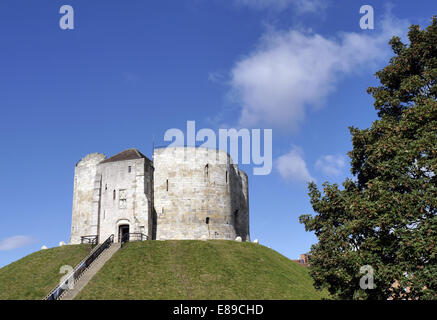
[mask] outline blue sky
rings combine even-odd
[[[0,199],[0,267],[42,248],[57,246],[60,241],[68,241],[70,234],[74,164],[88,153],[101,152],[109,156],[134,146],[151,158],[153,137],[161,145],[166,129],[177,128],[185,131],[187,120],[196,120],[196,128],[210,128],[216,131],[222,127],[273,129],[273,170],[269,176],[253,176],[251,165],[241,166],[249,173],[251,237],[293,259],[306,252],[317,239],[298,223],[299,214],[313,213],[307,193],[306,182],[314,178],[319,185],[324,181],[340,182],[350,175],[347,153],[351,148],[348,126],[367,127],[376,118],[372,98],[365,92],[368,86],[378,84],[373,74],[386,64],[391,55],[387,42],[394,33],[404,36],[410,24],[428,25],[437,8],[435,1],[393,1],[389,4],[378,1],[263,0],[93,1],[78,0],[58,1],[2,0],[0,4],[0,146],[1,150]],[[375,15],[375,30],[361,30],[359,8],[365,4],[373,5]],[[74,30],[61,30],[59,9],[64,3],[74,7]]]

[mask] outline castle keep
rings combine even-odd
[[[76,164],[75,170],[72,221],[70,244],[81,243],[81,236],[98,235],[99,241],[103,241],[113,233],[117,242],[125,233],[140,233],[148,235],[150,239],[162,240],[173,239],[222,239],[233,240],[238,236],[249,242],[249,208],[247,175],[234,164],[227,153],[219,150],[191,147],[155,148],[152,161],[135,149],[128,149],[110,158],[98,153],[89,154]]]

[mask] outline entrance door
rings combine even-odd
[[[120,225],[119,228],[119,242],[123,241],[121,240],[123,239],[124,241],[128,241],[129,233],[129,225]]]

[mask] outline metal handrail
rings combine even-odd
[[[125,243],[135,241],[142,241],[149,240],[149,239],[148,235],[141,233],[127,233],[123,235],[120,242],[121,242],[121,247],[123,247]]]
[[[107,238],[104,242],[95,248],[95,250],[92,250],[90,254],[81,261],[65,279],[63,282],[58,285],[52,290],[50,292],[43,300],[55,300],[59,299],[64,292],[68,290],[66,284],[71,280],[75,282],[79,279],[84,272],[100,255],[105,249],[109,248],[114,241],[114,234]]]
[[[87,243],[92,245],[93,248],[97,243],[98,245],[98,235],[88,235],[86,236],[81,236],[81,244]]]

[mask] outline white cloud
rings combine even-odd
[[[326,175],[331,176],[338,176],[342,171],[345,166],[345,157],[341,155],[324,155],[317,160],[315,164],[315,168],[319,170]]]
[[[301,148],[294,146],[288,153],[281,156],[275,160],[275,166],[284,180],[291,181],[304,182],[308,182],[315,179],[311,177],[306,165]]]
[[[14,236],[0,240],[0,251],[4,251],[11,250],[28,245],[34,242],[34,239],[28,236],[18,235],[19,236]]]
[[[241,110],[239,122],[241,126],[263,125],[296,130],[305,118],[306,108],[316,108],[321,106],[328,95],[333,92],[342,76],[352,74],[364,70],[369,74],[373,74],[379,63],[388,61],[391,51],[388,45],[388,40],[394,35],[403,35],[408,29],[409,22],[397,20],[389,14],[376,26],[379,30],[365,30],[358,32],[341,33],[337,37],[329,38],[317,34],[293,30],[285,31],[269,31],[261,37],[258,47],[251,53],[236,63],[231,71],[230,92],[240,106]]]
[[[225,75],[221,72],[210,72],[208,75],[208,80],[215,83],[224,84],[225,82]]]
[[[326,1],[318,0],[234,0],[237,4],[246,6],[257,10],[270,9],[281,11],[291,6],[299,13],[316,12],[326,7]]]

